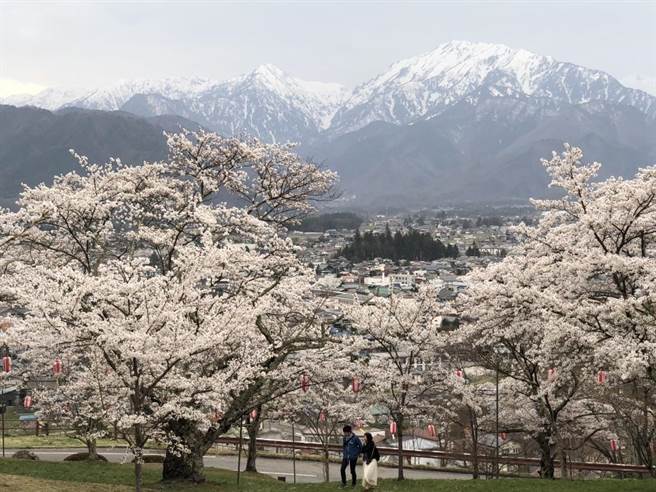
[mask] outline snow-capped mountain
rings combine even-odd
[[[181,99],[185,109],[181,115],[196,121],[212,129],[229,134],[251,134],[267,141],[304,141],[315,137],[327,127],[344,98],[346,91],[342,85],[306,81],[293,77],[272,65],[262,65],[250,73],[224,82],[191,97]],[[168,101],[165,106],[169,107],[176,102]]]
[[[86,109],[107,110],[119,110],[134,94],[157,94],[170,99],[178,99],[195,95],[207,90],[218,82],[203,78],[192,78],[175,77],[156,80],[143,79],[121,80],[108,86],[89,91],[84,95],[68,102],[63,106],[72,107],[78,107]]]
[[[34,96],[17,96],[0,101],[7,104],[22,106],[33,106],[54,110],[65,107],[75,107],[98,110],[123,110],[143,116],[174,114],[191,119],[210,129],[229,134],[244,134],[256,136],[267,141],[300,141],[315,137],[328,127],[333,116],[347,95],[346,89],[339,84],[307,81],[292,76],[267,63],[246,74],[224,82],[201,78],[167,78],[159,80],[123,80],[105,87],[92,90],[78,89],[74,90],[48,89]]]
[[[503,97],[514,95],[549,98],[551,103],[582,104],[597,101],[633,106],[652,117],[656,117],[656,98],[638,90],[628,89],[607,73],[557,61],[551,57],[538,55],[525,50],[509,48],[505,45],[454,41],[439,46],[430,52],[394,63],[388,70],[356,88],[353,93],[336,114],[331,126],[333,133],[342,134],[361,128],[374,121],[382,121],[398,124],[406,124],[438,115],[451,105],[482,90]]]
[[[88,109],[112,111],[120,109],[123,104],[135,94],[158,94],[167,98],[178,98],[187,97],[206,90],[219,82],[201,78],[165,78],[160,80],[137,79],[131,80],[121,80],[107,86],[95,89],[81,88],[48,88],[34,95],[17,95],[0,99],[0,103],[18,106],[32,106],[51,110],[55,110],[65,107],[76,107]]]
[[[15,106],[31,106],[51,110],[55,110],[77,99],[88,95],[89,90],[81,88],[48,88],[36,94],[22,94],[0,98],[0,103]]]

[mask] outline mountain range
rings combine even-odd
[[[173,114],[175,124],[196,125],[225,134],[253,135],[270,142],[299,141],[300,152],[339,172],[344,203],[377,208],[390,205],[408,207],[431,206],[446,202],[474,200],[514,200],[544,194],[547,179],[537,160],[561,148],[564,141],[582,146],[588,158],[603,161],[605,174],[629,175],[639,166],[656,162],[656,97],[642,91],[625,87],[611,75],[522,50],[494,44],[453,41],[421,55],[394,63],[384,72],[350,91],[338,84],[305,81],[292,76],[272,65],[263,65],[248,74],[226,81],[192,78],[124,81],[96,90],[49,89],[35,96],[16,96],[1,101],[7,104],[50,109],[55,120],[72,115],[71,108],[86,110],[87,118],[105,118],[101,112],[117,112],[123,120],[137,116],[152,128],[160,128],[155,118]],[[111,132],[90,136],[91,141],[122,148],[117,134]],[[61,126],[62,139],[74,128]],[[0,168],[6,166],[0,153]]]

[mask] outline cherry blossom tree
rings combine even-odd
[[[541,476],[553,479],[555,457],[560,433],[559,418],[569,404],[581,394],[582,382],[591,357],[584,338],[575,337],[573,330],[563,329],[564,325],[545,311],[551,299],[544,294],[544,285],[552,280],[540,275],[541,264],[535,259],[529,260],[521,256],[510,256],[500,262],[470,276],[470,288],[462,300],[461,308],[471,320],[460,331],[461,341],[470,345],[477,363],[491,371],[499,371],[503,379],[500,391],[511,396],[520,415],[516,419],[537,442],[541,453]]]
[[[56,376],[43,370],[44,363],[49,361],[42,356],[36,362],[27,364],[28,370],[21,375],[38,384],[32,395],[36,414],[40,420],[53,421],[62,426],[66,435],[82,442],[87,448],[87,460],[98,460],[97,440],[107,436],[112,425],[108,413],[109,404],[114,401],[113,388],[108,388],[103,365],[88,359],[84,364],[72,363],[73,371],[68,370]],[[46,364],[45,369],[49,369]]]
[[[153,275],[144,258],[103,264],[94,277],[69,267],[63,267],[53,272],[43,267],[31,266],[20,270],[20,285],[16,285],[19,304],[29,309],[22,330],[17,322],[21,340],[26,346],[25,354],[30,357],[32,348],[55,350],[64,361],[76,361],[76,354],[85,353],[88,358],[101,358],[106,371],[104,383],[113,389],[108,396],[99,385],[94,398],[107,414],[109,422],[116,422],[135,456],[135,470],[138,488],[141,480],[141,456],[148,440],[161,435],[162,425],[172,416],[189,410],[180,404],[203,383],[202,377],[195,381],[182,371],[182,362],[200,356],[217,356],[230,348],[222,339],[235,337],[241,325],[248,322],[249,311],[238,305],[218,302],[206,292],[213,290],[212,275],[206,274],[217,262],[219,250],[178,256],[176,262],[187,261],[187,266],[179,269],[177,275]],[[87,364],[77,364],[71,368],[79,378],[87,374]],[[93,389],[90,380],[85,387]]]
[[[204,360],[198,361],[209,378],[243,378],[243,374],[252,374],[238,390],[204,394],[203,398],[213,402],[213,410],[206,415],[218,410],[223,418],[209,426],[193,423],[186,417],[170,421],[168,426],[185,424],[186,433],[175,432],[187,453],[167,453],[164,469],[165,478],[169,471],[176,471],[183,467],[184,475],[198,476],[202,471],[202,458],[218,437],[249,414],[253,408],[268,407],[272,401],[291,392],[299,391],[300,377],[307,372],[308,363],[315,364],[329,356],[327,352],[331,338],[326,324],[320,314],[322,302],[309,296],[308,284],[291,278],[282,281],[277,288],[260,297],[257,302],[253,321],[240,327],[241,332],[232,352],[217,366]],[[223,370],[222,366],[230,366],[230,371]],[[191,407],[197,406],[191,401],[187,404]]]
[[[558,272],[560,291],[553,293],[561,304],[552,311],[565,319],[585,336],[595,351],[595,369],[607,371],[632,389],[626,396],[633,398],[633,408],[640,408],[642,435],[632,439],[640,463],[650,466],[653,462],[649,428],[653,428],[655,409],[656,355],[653,349],[656,338],[654,327],[654,281],[656,273],[654,266],[654,234],[656,230],[656,167],[643,168],[631,179],[612,178],[602,181],[594,181],[601,164],[585,164],[581,162],[584,153],[578,148],[566,146],[565,151],[543,163],[552,177],[552,185],[563,189],[567,195],[559,200],[542,200],[534,202],[544,215],[536,227],[525,231],[534,254],[559,255],[562,265]]]
[[[654,360],[654,278],[653,239],[655,230],[654,201],[656,194],[656,169],[644,168],[631,179],[612,178],[599,182],[593,181],[601,164],[581,164],[582,150],[567,145],[563,153],[543,162],[552,179],[551,186],[563,189],[564,198],[533,201],[542,214],[537,226],[519,228],[523,243],[502,262],[472,276],[463,312],[473,320],[462,332],[478,348],[483,359],[497,347],[504,347],[507,356],[500,364],[500,369],[508,379],[510,390],[526,399],[524,422],[540,423],[532,431],[542,450],[542,476],[553,477],[553,458],[558,440],[563,440],[562,418],[590,392],[586,388],[600,370],[616,373],[622,381],[634,383],[647,421],[653,416]],[[645,440],[641,439],[642,455],[648,457]],[[488,358],[488,367],[497,364]]]
[[[378,402],[387,407],[391,421],[396,425],[399,455],[398,480],[404,479],[404,464],[402,460],[404,427],[424,414],[426,407],[443,405],[443,394],[448,384],[447,372],[444,361],[446,357],[445,342],[446,334],[440,329],[445,307],[439,305],[436,291],[429,287],[422,287],[415,297],[408,298],[395,294],[387,298],[374,298],[369,301],[345,310],[345,316],[352,323],[355,350],[367,357],[367,382],[370,392]]]
[[[263,390],[262,370],[281,370],[287,356],[321,342],[314,329],[320,324],[313,309],[287,310],[298,303],[310,277],[296,257],[292,243],[278,235],[278,228],[312,209],[309,203],[329,191],[335,176],[299,158],[286,147],[222,138],[210,133],[169,135],[169,161],[130,167],[116,161],[97,166],[78,156],[83,171],[56,178],[53,185],[24,190],[17,211],[0,215],[2,245],[15,307],[27,320],[17,325],[27,359],[47,350],[57,350],[63,359],[81,363],[77,375],[85,374],[88,362],[74,357],[81,350],[104,361],[107,381],[116,387],[109,416],[125,433],[136,456],[137,486],[140,486],[141,452],[149,438],[166,435],[172,443],[166,456],[180,456],[185,466],[172,469],[202,480],[202,454],[220,433],[225,432]],[[206,438],[190,454],[180,453],[200,431]],[[246,201],[246,208],[228,206],[219,199]],[[220,411],[224,414],[220,425],[209,417]]]

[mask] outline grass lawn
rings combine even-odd
[[[74,462],[69,463],[35,462],[6,459],[0,461],[0,491],[68,491],[73,492],[118,491],[131,490],[133,485],[133,465]],[[421,492],[425,491],[448,492],[612,492],[618,491],[635,492],[656,491],[656,480],[640,480],[541,481],[534,479],[504,479],[499,481],[473,480],[410,480],[399,483],[395,481],[382,481],[377,490],[395,492]],[[243,474],[241,487],[237,489],[235,472],[207,468],[208,483],[199,486],[177,483],[164,485],[160,483],[161,465],[145,465],[144,482],[146,490],[192,491],[204,492],[210,491],[233,492],[237,490],[259,492],[319,492],[336,490],[336,484],[300,484],[296,485],[280,483],[269,477],[255,474]]]

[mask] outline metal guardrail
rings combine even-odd
[[[385,447],[378,447],[382,455],[394,456],[431,458],[441,460],[473,462],[474,456],[470,453],[429,450],[404,450],[400,454],[397,448]],[[572,461],[566,463],[567,468],[571,470],[596,471],[620,473],[634,473],[648,475],[652,473],[646,466],[630,464],[582,462]],[[332,444],[325,446],[319,443],[298,441],[294,443],[286,440],[257,439],[255,445],[265,447],[274,447],[286,449],[322,451],[342,452],[342,446]],[[540,458],[498,456],[498,464],[540,466]],[[219,437],[216,443],[239,445],[239,438],[230,437]],[[497,457],[486,455],[477,455],[478,462],[497,463]],[[557,459],[554,463],[556,468],[561,466]]]

